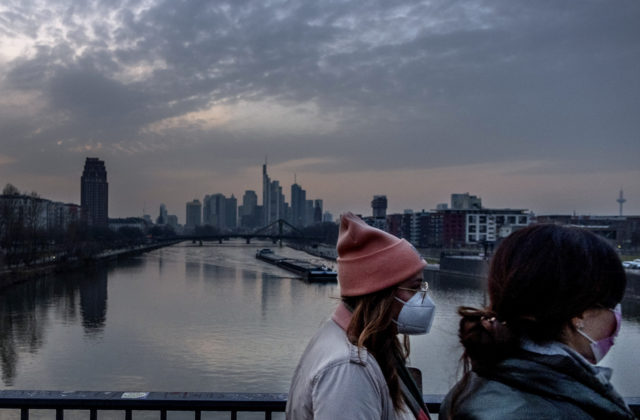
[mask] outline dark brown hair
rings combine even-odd
[[[365,348],[376,360],[385,378],[395,410],[402,407],[402,396],[396,364],[396,360],[405,361],[410,352],[408,336],[404,336],[402,344],[397,336],[397,328],[392,319],[392,312],[394,304],[395,288],[391,287],[371,294],[351,297],[343,297],[342,299],[353,311],[352,317],[347,330],[347,336],[350,342],[360,348]]]
[[[525,337],[539,344],[551,341],[561,341],[564,329],[571,319],[588,309],[598,306],[612,308],[622,300],[626,285],[626,276],[620,260],[613,248],[602,238],[586,230],[547,224],[528,226],[512,234],[504,240],[497,250],[491,262],[488,279],[490,303],[489,308],[479,309],[461,307],[458,312],[462,317],[459,330],[460,341],[464,347],[463,361],[465,372],[471,369],[479,373],[513,354],[519,348],[521,339]]]

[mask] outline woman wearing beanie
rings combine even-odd
[[[459,338],[464,348],[463,358],[465,373],[462,379],[449,393],[442,404],[439,419],[631,419],[635,417],[609,382],[611,369],[595,366],[612,346],[620,327],[621,318],[620,305],[626,286],[625,273],[617,254],[604,240],[585,230],[549,225],[535,225],[516,232],[505,239],[494,255],[489,272],[488,284],[490,304],[486,309],[460,308]]]
[[[291,420],[318,419],[429,419],[428,413],[420,392],[405,365],[409,350],[407,336],[402,343],[396,334],[423,334],[429,332],[435,307],[426,292],[427,288],[422,275],[426,263],[408,242],[369,226],[356,216],[349,213],[342,216],[337,246],[338,278],[342,300],[332,317],[312,338],[301,358],[293,377],[287,404],[286,417]]]

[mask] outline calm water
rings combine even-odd
[[[3,389],[255,392],[287,392],[295,365],[308,340],[336,306],[339,290],[336,284],[315,285],[304,283],[288,272],[254,259],[255,250],[266,244],[246,245],[234,242],[222,245],[193,246],[186,243],[158,250],[109,267],[22,284],[6,291],[0,298],[0,349]],[[460,352],[456,339],[457,318],[455,311],[458,305],[482,305],[486,297],[481,280],[429,275],[430,287],[437,306],[437,315],[430,335],[412,338],[411,364],[423,371],[425,393],[443,394],[454,383]],[[640,314],[637,297],[629,296],[623,304],[624,320],[619,341],[602,364],[615,368],[613,381],[622,395],[640,396],[640,378],[636,362],[640,339]],[[307,254],[287,248],[277,249],[279,254],[309,258]]]

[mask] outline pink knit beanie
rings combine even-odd
[[[419,273],[427,264],[410,243],[383,231],[369,226],[361,219],[351,213],[342,214],[337,246],[338,278],[342,296],[357,296],[372,293],[389,287],[399,283]]]

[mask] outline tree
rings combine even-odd
[[[3,190],[2,195],[11,196],[16,196],[20,195],[20,193],[18,189],[13,185],[11,183],[7,183]]]

